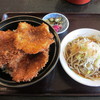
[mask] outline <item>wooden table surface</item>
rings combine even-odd
[[[64,12],[68,13],[66,12],[82,13],[96,13],[100,14],[100,0],[91,0],[91,2],[87,4],[79,6],[80,5],[76,5],[68,3],[66,0],[0,0],[1,1],[0,6],[0,17],[2,18],[3,13],[10,12]],[[11,100],[9,99],[14,100],[32,100],[34,99],[39,100],[43,99],[41,100],[67,100],[65,99],[70,100],[95,100],[93,99],[98,100],[100,100],[100,97],[37,97],[23,96],[25,97],[21,96],[0,96],[0,100]]]

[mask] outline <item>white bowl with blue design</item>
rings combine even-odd
[[[61,19],[62,21],[61,26],[62,26],[60,30],[58,32],[54,29],[58,34],[62,34],[62,33],[66,32],[69,26],[69,21],[67,17],[60,13],[50,13],[46,15],[45,15],[42,19],[47,22],[48,23],[46,20],[50,19],[51,18],[63,18]],[[50,24],[51,23],[49,23],[49,24]],[[52,25],[51,24],[51,26],[52,26]]]

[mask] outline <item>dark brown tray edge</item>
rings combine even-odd
[[[89,15],[95,14],[100,15],[100,13],[87,13],[77,12],[79,13],[73,12],[6,12],[3,14],[10,14],[8,13],[13,14],[31,14],[35,13],[36,14],[40,14],[53,13],[57,13],[70,14],[91,14]]]
[[[31,15],[31,14],[45,15],[45,14],[52,13],[52,12],[43,12],[42,14],[41,12],[5,12],[2,16],[1,20],[4,20],[5,19],[5,16],[9,15],[9,14],[13,14],[15,17],[17,13],[18,15]],[[81,13],[81,12],[77,13],[76,12],[68,12],[68,13],[67,12],[57,12],[57,13],[62,13],[62,14],[65,14],[65,15],[68,14],[69,15],[70,14],[70,15],[100,15],[99,13]],[[56,12],[55,13],[56,13]]]
[[[25,96],[32,96],[39,97],[37,96],[42,97],[47,97],[45,96],[52,97],[50,96],[55,97],[57,96],[62,97],[60,96],[67,97],[86,97],[84,96],[93,97],[97,97],[98,96],[99,98],[100,94],[92,94],[94,93],[90,94],[54,94],[48,93],[42,94],[44,93],[40,94],[23,94]],[[0,93],[0,95],[5,96],[22,96],[22,94],[14,94],[8,93],[9,94]]]

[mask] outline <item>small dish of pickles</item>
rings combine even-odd
[[[56,13],[50,13],[46,15],[43,17],[43,20],[52,26],[55,31],[59,34],[63,33],[68,29],[69,25],[69,21],[66,16],[62,15],[64,14]]]

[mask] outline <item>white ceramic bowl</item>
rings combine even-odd
[[[100,80],[97,80],[93,81],[89,79],[87,79],[83,77],[80,76],[73,71],[69,68],[67,63],[64,57],[64,53],[65,47],[66,46],[68,42],[70,42],[75,39],[81,36],[83,37],[86,36],[93,36],[100,41],[100,31],[98,30],[87,28],[80,28],[82,29],[78,29],[71,32],[67,35],[65,37],[62,41],[61,44],[60,59],[60,63],[61,61],[62,66],[65,71],[71,78],[80,83],[84,85],[95,87],[100,86]]]
[[[44,21],[50,18],[53,18],[62,17],[63,22],[62,25],[62,29],[58,32],[56,33],[61,34],[63,33],[68,29],[69,25],[69,21],[67,17],[60,13],[50,13],[46,15],[42,18]]]

